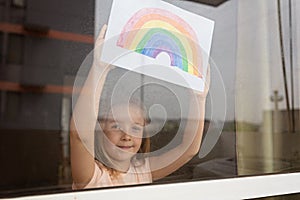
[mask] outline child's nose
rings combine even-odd
[[[128,134],[124,132],[123,133],[122,138],[120,138],[124,141],[131,141],[132,137]]]
[[[123,134],[122,137],[123,140],[131,140],[132,139],[132,135],[130,133],[130,126],[127,126],[125,125],[120,128]]]

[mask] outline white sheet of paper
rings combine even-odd
[[[116,66],[131,70],[169,82],[200,91],[203,91],[204,87],[205,76],[207,69],[208,62],[211,45],[214,26],[214,21],[192,13],[165,2],[158,0],[114,0],[113,2],[107,30],[105,38],[105,42],[103,47],[102,58],[104,62],[112,64]],[[177,16],[178,18],[172,20],[178,19],[183,20],[196,36],[197,40],[197,44],[201,50],[201,54],[202,76],[196,76],[184,71],[177,67],[171,66],[171,59],[167,53],[162,52],[154,58],[117,45],[121,34],[130,19],[131,20],[136,15],[137,12],[147,8],[154,10],[161,10],[168,14],[172,13],[171,17]],[[177,73],[184,79],[178,79],[178,75],[174,76],[174,73],[161,73],[158,67],[151,67],[151,65],[162,66]],[[163,29],[169,21],[162,18],[156,21],[159,27],[161,24]],[[175,33],[175,37],[179,37],[183,35]],[[136,21],[140,20],[137,17]]]

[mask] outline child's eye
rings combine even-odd
[[[114,124],[110,127],[113,129],[120,129],[120,126],[118,124]]]
[[[132,129],[134,132],[141,132],[142,131],[142,127],[138,126],[133,126]]]

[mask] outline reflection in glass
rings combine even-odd
[[[280,40],[277,1],[245,0],[230,0],[217,7],[209,7],[200,3],[185,1],[168,1],[173,4],[216,21],[211,55],[221,75],[226,95],[226,101],[221,101],[219,84],[216,80],[217,73],[213,71],[210,92],[217,96],[207,100],[207,108],[212,108],[217,118],[213,121],[209,109],[206,117],[203,138],[221,129],[221,134],[213,149],[204,157],[196,156],[184,166],[158,183],[164,183],[192,181],[249,175],[296,172],[300,171],[300,110],[300,93],[299,43],[300,33],[299,28],[300,2],[293,0],[290,7],[287,1],[281,1],[280,9],[283,38],[281,47]],[[94,26],[100,26],[107,22],[112,1],[101,1],[99,11],[95,10],[96,3],[92,1],[79,2],[67,1],[40,1],[0,0],[0,54],[1,58],[0,75],[0,178],[0,197],[21,196],[27,194],[37,194],[70,191],[72,185],[69,146],[69,123],[71,115],[71,94],[75,76],[82,61],[93,48]],[[180,117],[176,117],[177,110],[170,108],[173,118],[166,121],[159,134],[152,137],[152,152],[166,145],[174,138],[170,133],[179,130]],[[46,27],[61,34],[57,39],[46,35],[23,33],[23,23]],[[146,100],[151,97],[151,87],[145,89]],[[5,28],[4,23],[17,26],[15,30]],[[226,108],[226,117],[223,121],[221,109]],[[282,61],[284,57],[286,76],[284,79]],[[163,88],[154,88],[165,94],[171,97]],[[288,91],[290,107],[288,112],[286,91]],[[79,41],[73,34],[78,34],[85,39]],[[167,106],[177,107],[175,100]],[[64,33],[71,33],[71,37],[63,37]],[[282,46],[284,51],[282,56]]]
[[[297,15],[294,10],[300,7],[294,2],[292,5],[293,10],[289,10],[288,1],[280,3],[279,8],[276,1],[251,1],[251,3],[244,1],[240,1],[238,14],[239,18],[238,29],[239,34],[238,43],[236,81],[237,86],[236,97],[237,146],[238,160],[238,175],[251,175],[255,174],[299,171],[300,167],[299,147],[298,140],[300,142],[299,113],[299,69],[291,67],[293,63],[299,63],[299,60],[291,60],[292,56],[288,56],[292,53],[295,55],[298,44],[296,41],[295,34],[300,34],[296,30],[295,21],[291,21]],[[250,10],[256,9],[257,13],[255,17]],[[291,44],[294,49],[293,53],[289,49]],[[281,30],[283,34],[283,38],[279,37]],[[252,28],[257,30],[251,33]],[[292,11],[293,18],[289,15]],[[294,102],[292,107],[290,102]]]

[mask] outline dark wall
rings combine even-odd
[[[0,194],[7,193],[14,191],[41,187],[50,188],[59,185],[59,172],[62,162],[62,143],[61,132],[62,98],[68,96],[61,93],[53,93],[7,90],[1,86],[0,98]],[[43,89],[46,85],[65,86],[72,86],[72,81],[65,81],[66,79],[71,80],[76,74],[79,67],[86,56],[93,49],[93,44],[62,40],[18,34],[14,34],[0,31],[0,81],[7,82],[37,89]],[[94,0],[83,1],[79,0],[25,0],[24,6],[16,6],[11,0],[0,0],[0,22],[22,25],[33,25],[44,29],[85,35],[93,37],[94,33]]]
[[[58,131],[19,130],[0,130],[0,145],[1,149],[0,154],[1,163],[0,180],[0,193],[9,193],[9,190],[15,191],[16,189],[25,190],[32,187],[48,187],[57,185],[58,175],[58,167],[61,154],[60,145],[60,135]]]
[[[72,83],[66,83],[65,78],[69,79],[75,76],[79,67],[86,56],[93,48],[92,44],[61,40],[42,37],[14,34],[6,34],[7,39],[4,43],[3,31],[0,38],[1,40],[1,54],[2,56],[4,45],[7,50],[4,64],[0,64],[0,81],[6,81],[20,84],[26,86],[32,86],[41,88],[47,85],[72,86]],[[94,28],[94,0],[82,1],[77,0],[75,1],[70,0],[58,1],[43,0],[39,1],[27,0],[23,8],[10,5],[9,16],[6,20],[3,13],[0,16],[0,20],[6,22],[15,23],[16,18],[24,20],[17,24],[32,24],[36,26],[45,27],[51,30],[81,34],[93,36]],[[22,93],[7,91],[2,91],[0,101],[2,105],[0,127],[5,128],[19,128],[46,129],[59,130],[60,126],[61,100],[62,94],[26,93]],[[0,9],[5,11],[5,1],[1,1]],[[18,116],[12,117],[13,113],[18,113]],[[10,101],[16,101],[13,106]]]

